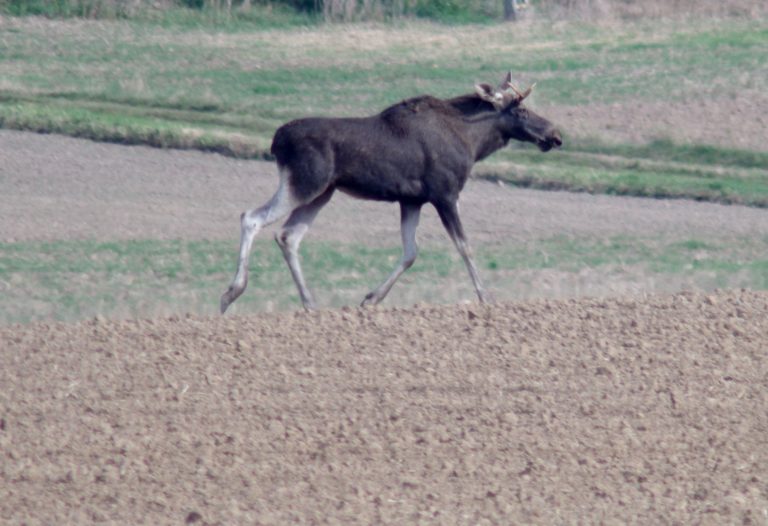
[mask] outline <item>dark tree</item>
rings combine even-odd
[[[505,21],[515,21],[517,17],[517,13],[516,4],[515,0],[503,0],[504,16]]]

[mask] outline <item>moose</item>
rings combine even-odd
[[[492,299],[481,283],[459,215],[458,199],[474,164],[505,146],[511,139],[535,144],[543,153],[562,145],[561,133],[551,122],[523,106],[523,102],[536,84],[522,91],[511,84],[511,73],[506,75],[497,89],[486,83],[476,84],[474,93],[449,99],[440,99],[426,95],[405,100],[384,110],[380,114],[363,118],[307,118],[292,121],[277,129],[270,149],[276,159],[280,181],[276,193],[265,205],[242,213],[239,256],[236,274],[220,301],[221,314],[247,289],[249,255],[253,241],[261,228],[289,216],[275,237],[297,287],[304,309],[314,309],[315,303],[303,276],[298,254],[299,245],[318,213],[338,190],[359,198],[399,203],[403,254],[393,272],[363,299],[362,306],[381,303],[402,273],[412,266],[417,256],[416,232],[422,206],[428,202],[434,206],[448,234],[465,263],[479,300],[486,303]]]

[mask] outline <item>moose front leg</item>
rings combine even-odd
[[[444,202],[446,203],[434,204],[437,210],[440,218],[455,246],[462,257],[469,273],[479,299],[483,303],[489,303],[493,302],[493,298],[491,294],[486,291],[482,284],[475,264],[473,260],[470,248],[465,236],[458,212],[458,207],[456,201]]]

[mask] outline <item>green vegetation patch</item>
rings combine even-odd
[[[93,316],[126,317],[166,315],[179,313],[216,314],[219,298],[231,279],[236,263],[236,246],[226,241],[170,241],[140,240],[112,242],[78,241],[0,243],[0,323],[27,322],[40,319],[75,320]],[[533,291],[538,296],[544,283],[550,283],[553,275],[561,279],[560,295],[576,295],[585,272],[637,286],[657,282],[708,288],[734,286],[768,289],[768,239],[680,240],[635,239],[618,236],[604,239],[557,236],[548,239],[476,250],[483,277],[499,299],[520,299]],[[302,247],[304,273],[321,306],[355,305],[393,270],[400,257],[400,247],[376,248],[359,245],[306,242]],[[450,302],[475,297],[461,259],[451,248],[422,248],[416,263],[401,279],[388,300],[389,304],[412,301]],[[261,240],[254,243],[249,288],[236,304],[238,312],[300,308],[295,287],[278,248],[272,242]]]
[[[737,150],[704,145],[678,145],[670,141],[658,141],[645,145],[608,145],[590,141],[576,141],[566,150],[542,154],[532,147],[514,147],[504,150],[476,168],[477,175],[501,180],[518,186],[525,187],[664,198],[684,198],[763,207],[768,206],[768,153]]]
[[[764,85],[767,79],[768,39],[762,38],[764,27],[758,23],[729,21],[716,29],[703,24],[698,31],[688,27],[684,33],[659,31],[650,26],[621,26],[612,30],[574,26],[556,30],[544,23],[512,32],[504,26],[466,26],[450,39],[444,27],[426,24],[362,28],[353,26],[354,37],[342,38],[349,29],[324,29],[235,32],[216,27],[158,27],[143,22],[80,23],[76,31],[63,21],[45,35],[45,26],[21,21],[6,33],[0,63],[5,66],[3,91],[6,95],[41,94],[70,96],[73,106],[86,101],[127,101],[138,108],[179,106],[224,114],[269,112],[284,119],[310,114],[366,115],[404,98],[428,91],[442,97],[470,91],[472,81],[496,79],[505,68],[511,68],[519,80],[540,80],[538,91],[544,101],[567,104],[681,97],[680,86],[685,86],[685,96],[719,94],[724,86],[734,89]],[[474,41],[491,43],[486,46],[465,46],[467,37]],[[701,40],[713,42],[717,52],[703,46]],[[353,46],[354,41],[366,42],[365,46]]]

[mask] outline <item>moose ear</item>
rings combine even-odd
[[[503,94],[496,90],[491,86],[485,83],[475,84],[475,90],[480,99],[490,103],[497,109],[503,108],[504,99]]]
[[[493,97],[494,89],[493,87],[486,83],[475,84],[475,90],[477,94],[481,97]]]

